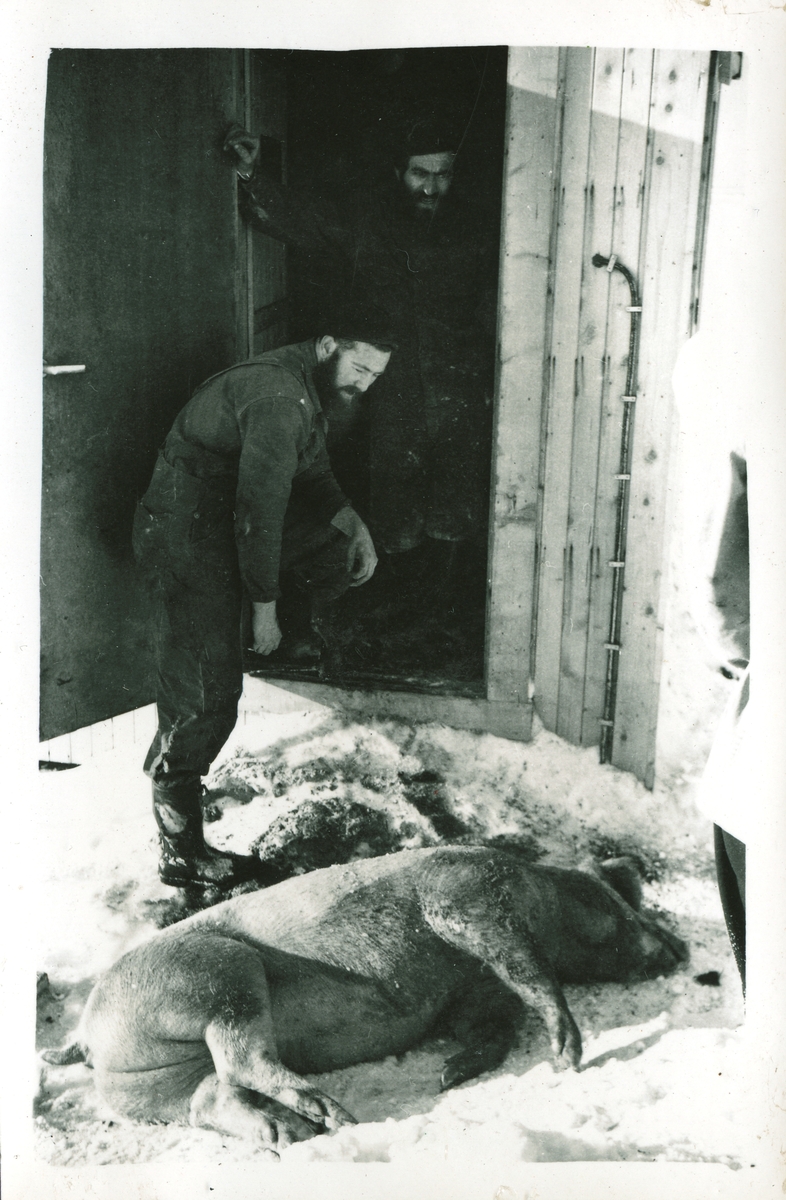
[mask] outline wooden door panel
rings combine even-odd
[[[84,374],[45,378],[43,423],[41,735],[48,738],[150,702],[153,695],[147,604],[134,575],[130,538],[135,503],[147,485],[157,450],[175,414],[201,379],[236,360],[246,299],[236,284],[239,245],[235,177],[220,148],[227,125],[242,117],[242,58],[234,51],[181,50],[149,51],[59,50],[52,54],[49,67],[45,137],[45,277],[44,362],[85,364]]]
[[[532,710],[529,700],[532,671],[531,645],[536,586],[536,540],[539,510],[539,473],[544,359],[547,349],[547,313],[550,288],[554,165],[559,143],[558,50],[549,48],[510,48],[508,60],[508,93],[499,290],[497,396],[495,414],[492,510],[489,541],[489,601],[487,609],[486,654],[487,695],[490,702],[520,705],[528,736]]]
[[[591,124],[591,101],[593,81],[593,51],[582,48],[569,48],[560,52],[560,88],[563,94],[560,160],[560,186],[552,230],[553,297],[547,371],[546,420],[543,431],[544,447],[540,561],[537,610],[536,693],[539,699],[539,715],[548,729],[557,729],[561,678],[560,648],[569,582],[574,576],[573,564],[562,534],[567,524],[570,495],[570,475],[574,435],[573,422],[580,376],[577,352],[584,257],[585,223],[583,217]]]

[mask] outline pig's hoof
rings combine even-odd
[[[477,1052],[463,1051],[447,1059],[443,1067],[440,1078],[440,1091],[444,1091],[457,1086],[469,1079],[474,1078],[482,1072],[483,1068],[479,1061],[479,1056]]]
[[[560,1014],[556,1038],[551,1042],[556,1064],[559,1069],[569,1068],[579,1070],[582,1054],[582,1043],[580,1033],[570,1013]]]
[[[440,1091],[446,1091],[499,1066],[503,1062],[509,1046],[504,1048],[490,1044],[460,1051],[446,1060],[440,1078]]]
[[[325,1129],[337,1129],[344,1125],[353,1125],[358,1123],[351,1114],[329,1096],[317,1089],[309,1090],[291,1087],[280,1089],[277,1093],[277,1100],[314,1126],[314,1132],[321,1132]]]
[[[306,1118],[295,1112],[277,1111],[273,1127],[275,1131],[275,1139],[273,1147],[276,1151],[280,1151],[297,1142],[308,1140],[313,1137],[323,1132],[323,1127],[315,1122]]]

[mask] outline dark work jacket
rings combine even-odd
[[[327,425],[312,376],[317,363],[315,343],[310,341],[277,349],[223,371],[203,383],[177,417],[161,452],[168,465],[197,479],[215,481],[215,495],[228,495],[234,502],[236,543],[242,581],[253,602],[268,602],[277,598],[282,531],[286,509],[292,495],[313,512],[314,518],[327,524],[348,502],[332,475],[326,447]]]
[[[414,219],[394,187],[348,193],[340,207],[323,198],[286,188],[259,172],[244,184],[248,215],[269,233],[292,245],[315,261],[315,272],[332,280],[333,299],[351,295],[380,304],[393,319],[398,343],[387,370],[369,394],[372,495],[371,523],[384,546],[399,550],[418,539],[414,528],[423,518],[433,487],[433,436],[428,432],[426,405],[447,398],[455,405],[468,460],[473,456],[488,414],[483,397],[493,389],[494,335],[497,258],[487,219],[467,200],[449,195],[429,222]],[[471,486],[472,470],[464,472],[463,490]]]

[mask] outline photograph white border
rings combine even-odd
[[[786,940],[786,803],[784,598],[786,594],[786,365],[786,6],[755,0],[551,0],[548,6],[522,0],[478,4],[459,0],[394,0],[378,6],[359,0],[226,0],[221,6],[202,0],[116,0],[111,4],[7,0],[0,15],[3,100],[2,119],[4,316],[2,465],[3,504],[1,661],[5,664],[0,719],[5,776],[3,1013],[2,1183],[7,1200],[70,1197],[252,1197],[412,1197],[418,1200],[567,1200],[590,1197],[765,1197],[786,1188]],[[304,49],[361,49],[388,45],[618,45],[741,50],[752,76],[748,198],[740,229],[749,262],[750,293],[740,297],[740,333],[757,346],[758,373],[751,381],[753,427],[749,457],[752,564],[752,657],[760,669],[756,686],[765,690],[757,776],[749,781],[762,810],[762,836],[748,846],[749,952],[747,1031],[750,1047],[749,1111],[762,1148],[756,1170],[735,1172],[714,1164],[513,1164],[504,1175],[479,1163],[475,1172],[453,1172],[448,1161],[414,1175],[388,1164],[324,1164],[296,1170],[266,1164],[191,1170],[186,1165],[53,1169],[33,1161],[31,1104],[36,1082],[33,1055],[35,961],[27,918],[36,908],[30,885],[36,844],[24,801],[35,786],[38,653],[38,534],[40,465],[41,237],[41,159],[47,56],[53,47],[263,46]]]

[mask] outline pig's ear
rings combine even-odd
[[[636,861],[632,857],[626,856],[606,860],[599,864],[600,873],[605,880],[635,912],[640,911],[642,900],[642,877]]]

